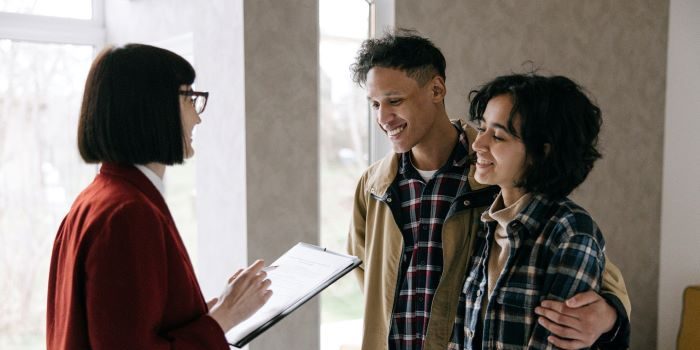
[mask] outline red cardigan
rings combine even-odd
[[[186,251],[164,199],[150,181],[135,167],[104,163],[93,182],[79,195],[58,230],[51,260],[47,308],[47,350],[64,349],[228,349],[223,331],[215,321],[207,315],[207,308]]]

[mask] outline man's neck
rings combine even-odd
[[[447,162],[459,138],[458,132],[454,127],[445,113],[444,118],[439,118],[434,127],[422,142],[411,149],[411,158],[414,166],[421,170],[438,170]]]

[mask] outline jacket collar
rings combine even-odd
[[[386,193],[396,177],[401,160],[401,154],[391,152],[378,161],[375,172],[369,174],[368,181],[371,193],[379,197],[385,197]],[[476,137],[477,131],[468,126],[464,120],[458,119],[451,122],[460,129],[466,138],[468,146],[468,159],[474,159],[475,153],[470,145]],[[478,183],[474,178],[474,174],[476,169],[474,165],[470,164],[468,180],[472,191],[479,190],[490,186]]]
[[[158,190],[146,176],[134,166],[129,164],[120,164],[108,162],[103,162],[99,171],[101,175],[116,177],[121,179],[129,183],[135,187],[152,201],[159,207],[167,212],[167,205],[163,197]]]

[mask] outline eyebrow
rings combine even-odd
[[[513,133],[505,126],[499,123],[491,123],[489,126],[493,128],[500,129],[512,136],[518,138],[519,138],[519,136]],[[480,127],[480,121],[484,121],[486,120],[482,119],[479,121],[470,121],[466,123],[470,124],[475,129]]]
[[[498,123],[493,123],[492,122],[491,127],[498,129],[501,129],[506,132],[510,134],[512,134],[508,129],[508,128]]]
[[[398,91],[389,91],[380,96],[381,97],[399,97],[404,95],[404,94]],[[366,96],[367,100],[371,100],[374,99],[370,96]]]

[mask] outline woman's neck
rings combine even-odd
[[[520,198],[526,194],[525,190],[519,187],[502,188],[502,186],[501,190],[503,201],[504,207],[508,207],[517,202]]]
[[[160,163],[152,162],[153,163],[148,163],[144,165],[151,170],[162,179],[163,179],[166,166],[164,164]]]

